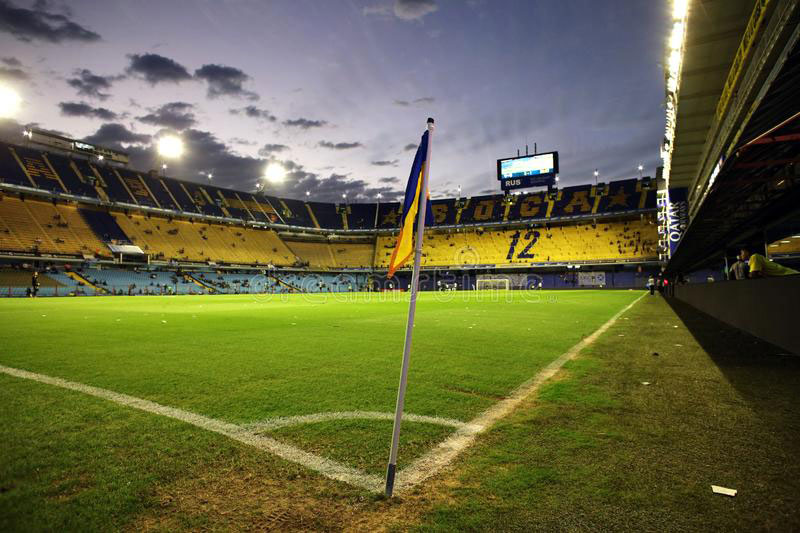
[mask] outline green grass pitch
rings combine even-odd
[[[344,411],[392,412],[395,402],[408,304],[406,295],[353,294],[345,295],[69,298],[0,300],[0,364],[107,389],[236,424],[250,424],[280,417]],[[256,457],[269,463],[274,483],[317,483],[319,475],[239,445],[223,437],[174,421],[73,392],[0,373],[0,441],[0,529],[124,527],[151,506],[158,506],[158,489],[201,474],[204,466],[235,458],[246,463]],[[467,421],[494,404],[640,295],[632,291],[546,291],[536,292],[423,293],[419,300],[406,404],[406,413]],[[391,421],[354,419],[289,426],[268,432],[275,439],[376,475],[383,475],[391,432]],[[406,422],[402,430],[399,469],[448,436],[454,428],[434,424]],[[351,494],[360,490],[342,485],[338,490]]]

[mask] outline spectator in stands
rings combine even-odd
[[[750,278],[771,277],[798,274],[800,273],[796,270],[783,266],[768,259],[763,255],[751,252],[749,248],[742,248],[741,253],[742,259],[748,262]]]
[[[742,280],[747,278],[748,272],[746,260],[741,256],[744,254],[740,253],[737,257],[737,259],[729,269],[729,273],[733,274],[735,280]]]
[[[655,289],[655,285],[656,287],[654,276],[650,275],[647,281],[647,286],[650,292],[650,295],[654,295]]]

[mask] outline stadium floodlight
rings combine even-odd
[[[305,193],[306,197],[310,197],[310,191],[306,191]]]
[[[22,134],[24,138],[25,137],[29,139],[29,140],[32,139],[32,135],[33,133],[31,130],[25,129]]]
[[[267,165],[264,171],[264,178],[273,183],[278,183],[282,182],[285,178],[286,174],[286,170],[281,164],[277,163],[271,163]]]
[[[689,0],[673,0],[673,20],[681,20],[685,17],[688,10]]]
[[[21,99],[18,93],[14,89],[0,84],[0,118],[9,118],[15,115],[18,111],[21,103]]]
[[[166,164],[162,164],[162,170],[166,170],[168,168]]]
[[[181,156],[183,152],[183,143],[180,138],[172,135],[167,135],[160,138],[158,142],[158,152],[162,157],[170,159],[175,159]]]
[[[669,46],[671,50],[675,51],[679,51],[683,43],[684,31],[685,27],[682,22],[676,22],[673,26],[672,31],[670,35]]]
[[[377,193],[377,197],[379,201],[382,197],[382,194],[381,193]]]
[[[210,171],[207,175],[208,180],[211,181],[213,178],[213,173],[210,173]]]
[[[98,155],[98,159],[99,161],[103,161],[104,160],[104,156],[102,155]]]

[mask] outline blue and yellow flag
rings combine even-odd
[[[401,227],[397,242],[389,263],[389,270],[387,276],[391,277],[413,254],[414,227],[417,218],[420,201],[423,174],[428,154],[428,145],[429,133],[427,130],[423,135],[415,157],[406,190],[402,214]],[[432,225],[434,220],[429,195],[426,190],[426,211],[425,226]]]

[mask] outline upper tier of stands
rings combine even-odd
[[[312,228],[361,230],[398,228],[400,221],[400,202],[340,204],[303,201],[219,188],[212,185],[174,179],[99,162],[23,146],[0,143],[0,182],[53,192],[66,193],[127,205],[158,208],[181,212],[259,222],[268,222]],[[544,191],[505,197],[501,195],[479,196],[463,199],[440,199],[432,201],[436,225],[443,226],[495,223],[513,221],[543,221],[569,217],[616,213],[632,213],[656,208],[656,190],[643,187],[643,180],[629,179],[610,183],[604,188],[587,185],[562,188],[552,197]]]

